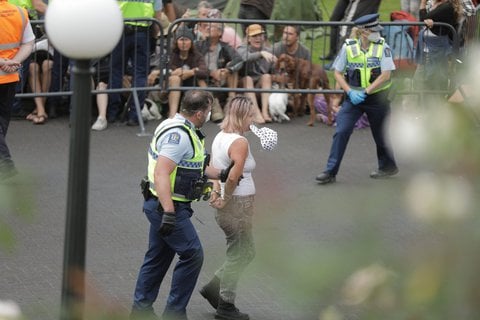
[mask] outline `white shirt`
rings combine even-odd
[[[233,142],[238,139],[247,139],[244,137],[235,133],[226,133],[222,131],[216,135],[212,144],[212,163],[215,168],[224,169],[230,165],[231,161],[228,155],[228,150]],[[253,180],[252,173],[256,166],[256,163],[250,151],[250,146],[248,146],[248,154],[243,171],[243,177],[235,189],[233,195],[241,196],[254,195],[255,193],[255,185]],[[223,195],[224,189],[224,183],[221,183],[221,190]]]

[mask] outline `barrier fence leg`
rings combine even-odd
[[[134,98],[134,103],[137,115],[138,123],[139,123],[140,131],[141,132],[137,133],[137,136],[148,136],[152,135],[150,134],[145,131],[145,128],[140,106],[138,97],[137,90],[134,88],[132,92],[133,100]]]

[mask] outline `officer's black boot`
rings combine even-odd
[[[249,315],[244,313],[241,313],[238,308],[236,308],[234,304],[226,302],[220,298],[219,301],[217,311],[215,315],[216,320],[217,319],[228,320],[249,320]]]
[[[212,280],[210,282],[200,289],[200,293],[211,305],[214,309],[218,308],[219,295],[220,285],[220,280],[218,277],[214,276]]]

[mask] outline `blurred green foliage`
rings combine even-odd
[[[319,306],[317,318],[323,320],[358,319],[429,320],[480,319],[480,279],[477,274],[480,257],[480,198],[480,96],[480,92],[469,90],[470,94],[463,103],[450,104],[444,96],[426,96],[423,104],[413,103],[406,108],[400,104],[393,111],[388,133],[401,168],[402,176],[365,187],[352,186],[352,193],[339,195],[334,186],[319,189],[314,195],[306,195],[301,203],[290,202],[291,212],[295,219],[277,215],[262,222],[261,228],[269,231],[257,236],[259,245],[257,258],[264,270],[278,280],[280,288],[290,294],[292,302],[300,301],[309,306]],[[459,77],[468,88],[480,71],[478,64],[472,59]],[[480,51],[471,50],[471,56],[475,58]]]
[[[34,203],[33,199],[32,182],[30,178],[22,174],[16,176],[0,183],[0,250],[3,250],[7,251],[13,249],[15,242],[15,236],[12,230],[11,224],[19,222],[19,217],[22,224],[33,216],[33,207]]]

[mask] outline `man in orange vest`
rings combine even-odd
[[[19,76],[18,71],[21,67],[22,62],[31,54],[33,48],[35,37],[28,18],[28,14],[26,10],[17,6],[8,3],[7,0],[0,0],[0,100],[0,181],[7,179],[17,173],[13,162],[5,139],[10,120],[11,110],[14,101],[15,95],[16,84],[19,80]]]

